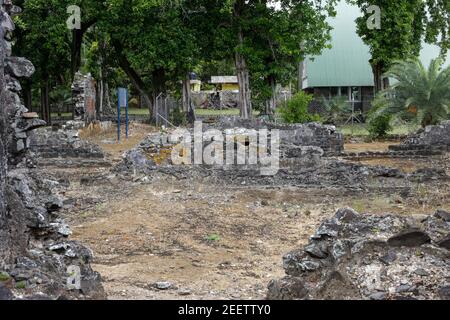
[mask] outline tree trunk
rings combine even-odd
[[[117,55],[118,62],[123,71],[126,73],[133,85],[138,91],[144,100],[144,104],[148,107],[150,114],[150,119],[152,119],[153,111],[153,99],[149,98],[152,96],[145,88],[145,85],[142,79],[132,67],[130,63],[123,53],[123,49],[121,43],[115,40],[112,40],[112,43]]]
[[[192,100],[191,94],[190,77],[189,73],[187,73],[183,81],[183,110],[186,114],[187,119],[188,123],[194,123],[195,121],[195,109]]]
[[[239,86],[238,104],[240,109],[240,116],[245,119],[249,119],[252,114],[251,95],[250,91],[249,74],[245,59],[243,55],[237,52],[235,58],[236,69]],[[239,38],[242,44],[243,42],[242,33],[240,33]]]
[[[73,29],[72,32],[72,38],[71,59],[71,71],[72,81],[76,72],[79,71],[81,64],[81,50],[82,46],[83,34],[84,33],[83,29]]]
[[[47,122],[47,125],[51,125],[51,119],[49,101],[49,82],[48,78],[44,77],[41,83],[41,87],[40,92],[41,90],[41,116],[43,120]]]
[[[183,87],[182,90],[183,88],[182,94],[183,92],[183,99],[182,101],[183,111],[187,113],[190,109],[191,99],[190,80],[190,77],[188,73],[184,78],[182,82]]]
[[[24,104],[27,109],[31,112],[32,110],[32,83],[30,79],[25,79],[27,80],[24,80],[23,90],[23,94]]]
[[[235,55],[235,64],[239,87],[238,103],[240,110],[240,116],[245,119],[251,118],[252,114],[251,93],[250,88],[249,71],[246,62],[245,58],[241,52],[237,51]],[[239,49],[242,49],[244,44],[244,36],[240,21],[242,13],[246,5],[244,0],[237,0],[234,5],[234,18],[238,26],[238,32],[237,36],[238,44]]]
[[[387,78],[383,78],[383,75],[385,71],[384,68],[383,64],[379,63],[375,64],[372,64],[373,76],[374,74],[375,93],[377,93],[385,89],[389,84],[389,79]]]
[[[303,84],[304,66],[304,61],[300,61],[298,65],[298,87],[297,85],[298,92],[302,91],[303,89]]]
[[[165,96],[166,92],[165,79],[166,81],[165,74],[165,69],[163,68],[158,68],[152,72],[152,79],[153,89],[152,87],[153,95],[153,102],[152,100],[153,106],[153,122],[157,124],[159,123],[161,119],[159,116],[160,113],[162,113],[162,110],[158,110],[159,104],[158,106],[157,100],[158,96],[162,95],[161,94]]]
[[[277,96],[276,83],[275,76],[271,75],[270,77],[269,75],[269,80],[271,88],[270,108],[270,114],[274,114],[275,112],[276,107],[277,103]]]

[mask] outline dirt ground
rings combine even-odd
[[[450,209],[449,190],[438,190],[418,185],[414,195],[406,199],[398,194],[378,194],[341,190],[286,188],[238,187],[223,185],[207,185],[199,181],[192,183],[165,176],[149,183],[122,180],[109,174],[109,168],[83,168],[67,170],[52,168],[54,175],[63,175],[71,181],[70,187],[65,196],[76,200],[73,207],[66,210],[65,215],[73,230],[73,238],[90,247],[94,253],[93,269],[101,273],[109,299],[264,299],[267,285],[271,279],[283,276],[282,255],[306,243],[322,220],[333,215],[337,208],[349,206],[362,213],[432,214],[437,208]],[[122,152],[134,146],[151,129],[141,125],[133,125],[130,140],[120,145],[114,144],[114,131],[95,138],[85,137],[103,147],[112,161],[119,161]],[[82,177],[100,174],[107,178],[92,184],[81,184]],[[170,288],[163,290],[155,288],[154,283],[163,281],[171,284]],[[382,146],[368,146],[377,149]]]

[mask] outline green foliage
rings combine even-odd
[[[450,5],[448,0],[398,0],[394,1],[388,0],[347,0],[348,2],[358,5],[364,13],[361,17],[356,20],[357,24],[357,33],[369,47],[372,58],[370,62],[377,77],[380,78],[382,73],[386,72],[396,60],[405,60],[419,56],[423,40],[429,43],[440,45],[443,55],[444,55],[450,47],[449,35],[448,31],[450,27]],[[368,29],[367,22],[374,12],[366,12],[370,5],[377,5],[381,10],[381,29]]]
[[[214,242],[220,241],[220,236],[216,234],[210,234],[212,235],[208,235],[206,238],[207,241]]]
[[[171,110],[170,117],[170,122],[176,126],[186,125],[186,116],[180,107]]]
[[[379,93],[374,102],[376,112],[374,112],[375,116],[382,114],[389,114],[404,118],[413,117],[416,122],[424,127],[428,125],[437,124],[439,121],[447,119],[449,111],[450,101],[450,67],[442,68],[442,61],[439,57],[431,62],[428,71],[418,59],[403,61],[399,61],[394,64],[386,75],[392,78],[396,81],[391,87]]]
[[[4,272],[0,272],[0,282],[4,282],[9,280],[11,278],[8,274]]]
[[[391,125],[391,115],[386,114],[382,114],[374,117],[370,119],[368,127],[368,130],[371,138],[383,138],[387,136],[389,131],[393,129]]]
[[[27,284],[26,281],[18,281],[20,282],[16,282],[15,287],[18,289],[25,289]]]
[[[327,113],[325,117],[324,122],[328,123],[337,124],[338,121],[342,120],[352,112],[352,109],[350,104],[344,96],[336,96],[330,99],[328,99],[322,96],[321,101],[322,106],[324,107]]]
[[[302,91],[294,96],[287,104],[286,106],[279,108],[281,115],[284,121],[288,123],[297,123],[320,122],[321,120],[320,115],[316,114],[312,114],[308,112],[308,107],[313,99],[313,96]]]

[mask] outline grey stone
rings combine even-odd
[[[168,289],[172,288],[173,284],[171,282],[165,281],[161,281],[153,284],[153,287],[160,290],[168,290]]]
[[[1,20],[1,26],[5,32],[10,32],[14,31],[15,27],[14,23],[10,16],[6,13],[2,13],[3,17]]]
[[[411,292],[415,290],[416,288],[417,287],[408,284],[405,284],[401,285],[396,288],[396,292],[399,293]]]
[[[385,300],[387,297],[387,293],[385,292],[377,292],[370,294],[369,297],[370,300]]]
[[[305,247],[305,252],[306,252],[313,257],[321,259],[326,258],[328,255],[326,248],[323,243],[318,242],[314,242],[309,245]]]
[[[337,237],[340,229],[340,226],[336,224],[337,223],[331,221],[327,221],[327,222],[322,223],[319,227],[314,237],[314,238],[319,239],[320,239],[324,236],[334,238],[332,237]]]
[[[11,300],[12,300],[14,296],[11,290],[5,286],[1,281],[0,283],[0,301]]]
[[[447,222],[450,222],[450,212],[448,212],[444,210],[437,210],[434,215],[434,216],[443,220]]]
[[[302,279],[297,277],[286,277],[279,280],[273,280],[269,283],[268,287],[267,300],[294,300],[305,299],[308,295],[308,290],[305,285]]]
[[[353,221],[359,217],[359,214],[354,209],[348,207],[339,209],[338,210],[335,215],[335,218],[340,221],[346,222],[350,222]]]
[[[334,241],[331,251],[332,257],[336,260],[344,256],[348,253],[348,249],[346,245],[343,241],[339,240],[338,239],[335,243]]]
[[[302,260],[299,264],[300,269],[304,271],[314,271],[319,269],[320,267],[320,263],[315,261],[309,260]]]
[[[24,58],[18,57],[8,57],[5,59],[6,63],[6,72],[11,73],[9,74],[19,78],[27,78],[31,77],[34,73],[35,72],[35,68],[32,63],[28,60]]]
[[[191,295],[191,290],[187,289],[182,289],[178,291],[178,295],[182,296],[186,296]]]
[[[416,229],[410,229],[403,231],[396,235],[388,239],[388,243],[390,246],[397,247],[405,246],[406,247],[417,247],[427,243],[430,243],[431,239],[426,233],[420,230]]]
[[[450,286],[448,285],[444,286],[442,286],[439,290],[439,294],[441,298],[441,299],[446,300],[450,300]]]
[[[387,254],[381,257],[380,256],[380,261],[387,265],[389,265],[397,259],[397,255],[395,251],[393,250],[389,250]]]
[[[414,273],[421,276],[429,276],[430,274],[430,273],[426,271],[426,270],[422,268],[419,268],[415,270]]]
[[[438,242],[438,244],[439,246],[448,250],[450,250],[450,234],[447,234],[443,239]]]

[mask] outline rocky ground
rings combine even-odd
[[[400,188],[378,181],[370,188],[277,185],[273,186],[234,184],[207,181],[199,177],[180,178],[169,173],[158,172],[151,175],[139,174],[125,176],[113,174],[109,169],[120,161],[121,154],[135,145],[150,129],[140,125],[132,127],[130,142],[119,145],[114,144],[114,131],[94,136],[85,133],[84,138],[97,143],[106,151],[110,165],[90,163],[83,167],[63,168],[59,166],[45,166],[44,173],[58,179],[65,187],[60,190],[65,198],[63,214],[73,231],[72,237],[91,248],[94,252],[93,269],[101,273],[106,293],[110,299],[260,299],[266,297],[268,282],[284,276],[282,255],[305,245],[324,219],[332,217],[338,208],[350,206],[362,214],[385,215],[390,213],[422,219],[439,209],[450,210],[450,190],[448,180],[431,179],[412,182]],[[385,159],[389,165],[407,173],[432,166],[449,171],[448,155],[423,159]],[[378,151],[381,146],[368,144],[356,146],[348,145],[348,149],[374,148]],[[378,159],[377,165],[384,164],[382,159]]]

